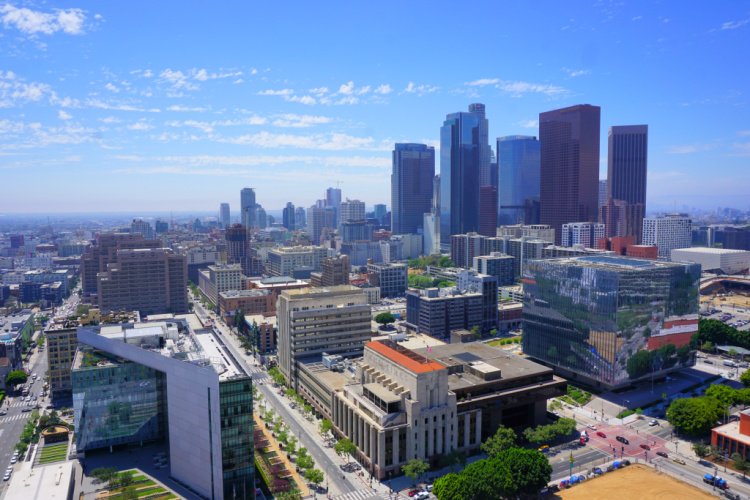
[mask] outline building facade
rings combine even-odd
[[[624,209],[626,213],[633,212],[629,218],[634,222],[624,231],[612,231],[618,234],[607,234],[607,236],[634,236],[637,244],[642,241],[642,222],[646,212],[647,167],[648,161],[648,125],[631,125],[629,126],[614,126],[609,128],[608,137],[608,172],[607,199],[623,201],[625,205]]]
[[[256,200],[254,188],[243,188],[240,193],[240,209],[241,225],[247,229],[251,229],[257,226],[256,213]]]
[[[585,248],[597,248],[598,240],[605,238],[605,225],[600,223],[578,222],[574,223],[562,224],[561,247],[583,246]]]
[[[435,173],[435,153],[434,148],[423,144],[404,144],[396,143],[392,155],[391,194],[391,229],[394,234],[415,234],[423,232],[423,215],[431,212],[433,197],[433,181]]]
[[[382,264],[368,263],[367,268],[368,281],[371,286],[380,287],[380,296],[384,298],[391,297],[403,297],[408,287],[408,265],[397,263]]]
[[[498,191],[498,223],[502,225],[521,224],[539,224],[540,170],[540,144],[535,136],[506,136],[497,139],[497,155],[499,182]]]
[[[670,214],[665,216],[649,217],[644,218],[643,223],[643,245],[655,245],[658,250],[658,257],[661,259],[670,259],[672,250],[692,247],[692,220],[685,214]]]
[[[614,388],[626,386],[653,373],[660,374],[695,362],[689,347],[670,351],[648,350],[648,338],[660,335],[668,318],[697,318],[700,265],[682,264],[643,260],[617,256],[588,256],[580,257],[531,261],[524,276],[523,349],[526,354],[553,367],[576,381],[597,387]],[[667,338],[665,343],[676,344]]]
[[[473,268],[477,273],[494,276],[498,282],[498,287],[511,285],[515,283],[514,272],[514,257],[500,252],[491,252],[490,255],[476,256],[473,260]]]
[[[595,222],[598,218],[598,181],[600,149],[600,107],[590,105],[576,105],[566,108],[540,113],[539,118],[540,152],[540,223],[551,225],[556,232],[555,244],[560,244],[562,225],[571,221]]]
[[[323,261],[328,255],[328,251],[325,247],[319,246],[298,246],[294,247],[281,247],[272,249],[268,252],[267,271],[270,276],[294,276],[295,271],[302,270],[306,270],[308,274],[312,271],[321,271]]]
[[[725,274],[729,275],[734,274],[746,274],[750,268],[750,251],[703,247],[696,247],[692,248],[675,249],[671,251],[671,260],[678,262],[691,262],[700,264],[703,272],[711,272]]]

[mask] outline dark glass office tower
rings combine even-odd
[[[608,236],[635,236],[638,242],[642,242],[642,222],[645,215],[647,178],[648,136],[648,125],[631,125],[629,126],[616,126],[610,127],[608,135],[608,199],[623,201],[626,205],[625,210],[630,216],[626,218],[633,222],[624,229],[627,234],[608,234],[614,231],[614,224],[608,224],[607,230]]]
[[[435,165],[434,148],[421,144],[396,144],[392,156],[391,197],[391,216],[392,222],[391,229],[394,234],[417,234],[423,227],[423,217],[425,213],[430,213],[433,194],[433,180],[435,172]]]
[[[497,149],[499,184],[498,195],[498,224],[503,225],[520,224],[539,224],[540,168],[540,144],[536,137],[530,136],[506,136],[497,139]]]
[[[283,210],[282,215],[283,226],[287,229],[291,231],[296,229],[295,210],[295,206],[291,202],[287,202],[286,206]]]
[[[448,114],[441,129],[440,198],[440,238],[442,244],[449,244],[451,235],[479,231],[479,205],[481,180],[483,169],[489,183],[490,171],[490,149],[487,143],[487,121],[484,114],[484,106],[480,104],[472,104],[469,108],[470,112],[460,112]]]
[[[595,222],[598,217],[598,184],[600,141],[600,107],[584,104],[556,110],[540,113],[539,118],[541,176],[540,191],[540,224],[550,224],[555,230],[555,243],[559,245],[560,241],[562,224],[572,222]]]

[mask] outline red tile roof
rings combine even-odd
[[[447,369],[442,365],[434,361],[428,359],[391,341],[387,340],[385,341],[371,341],[366,346],[397,364],[415,373],[425,373]]]

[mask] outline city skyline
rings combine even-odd
[[[747,159],[750,154],[750,127],[742,118],[747,115],[747,69],[735,64],[749,40],[750,15],[741,4],[720,4],[696,13],[643,3],[624,5],[594,4],[593,8],[550,4],[541,9],[523,5],[503,5],[503,30],[494,27],[500,8],[488,2],[450,15],[423,2],[400,7],[399,16],[390,16],[391,4],[357,6],[323,5],[313,13],[270,5],[219,7],[199,12],[164,2],[137,16],[126,6],[77,2],[58,9],[21,2],[0,7],[0,179],[5,188],[0,203],[0,213],[214,211],[224,201],[239,215],[239,189],[248,185],[256,190],[257,202],[270,212],[281,210],[288,201],[307,208],[338,180],[345,198],[362,200],[369,206],[390,201],[391,152],[396,142],[428,144],[439,158],[439,132],[445,116],[478,102],[486,105],[490,146],[500,136],[538,135],[538,113],[584,103],[601,106],[599,178],[607,178],[606,134],[610,126],[645,124],[649,126],[648,210],[652,212],[687,205],[706,209],[718,205],[746,209]],[[439,28],[449,24],[457,36],[441,37]],[[289,24],[254,22],[266,18],[286,18]]]

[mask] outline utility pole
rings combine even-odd
[[[572,473],[574,462],[575,462],[573,454],[571,449],[570,453],[569,458],[570,478],[572,478]]]

